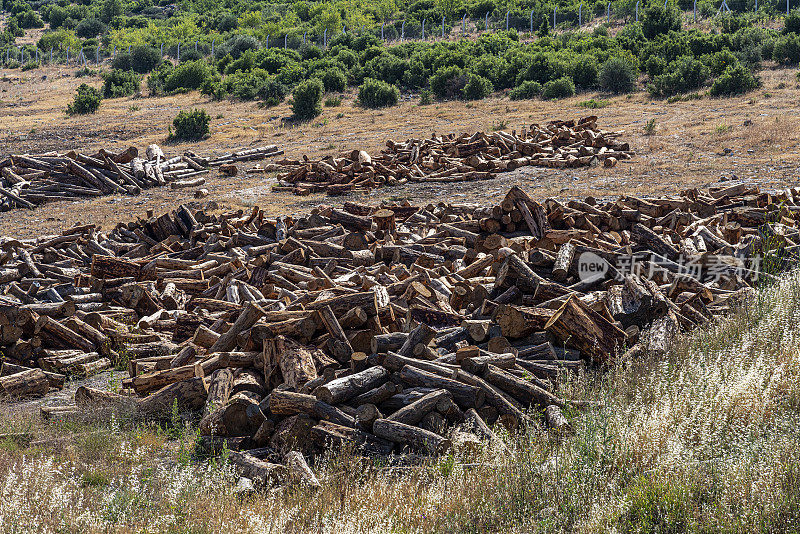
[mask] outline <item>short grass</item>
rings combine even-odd
[[[603,408],[568,414],[575,432],[559,437],[538,428],[517,436],[504,435],[512,451],[508,456],[489,450],[456,453],[415,467],[391,468],[382,462],[362,460],[347,452],[333,454],[314,465],[324,485],[317,494],[291,488],[242,496],[231,490],[236,477],[224,462],[197,461],[192,455],[194,432],[175,418],[170,426],[131,426],[115,421],[79,426],[44,425],[33,417],[5,415],[0,432],[28,433],[27,441],[9,438],[0,441],[0,532],[15,532],[377,532],[797,532],[800,525],[800,287],[800,276],[794,274],[759,292],[753,300],[729,318],[681,340],[664,356],[619,363],[608,373],[579,376],[565,382],[562,393],[565,397],[601,401]]]

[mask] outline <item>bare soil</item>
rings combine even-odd
[[[597,114],[602,128],[622,131],[638,155],[612,169],[597,168],[565,169],[523,168],[487,182],[444,184],[420,184],[374,190],[369,196],[326,197],[322,195],[303,197],[271,192],[274,176],[242,173],[232,179],[211,174],[206,187],[212,194],[201,203],[212,201],[223,207],[245,207],[258,204],[271,213],[301,213],[320,203],[339,204],[346,200],[375,202],[388,198],[407,198],[417,202],[445,200],[490,203],[512,184],[519,184],[537,197],[606,198],[623,194],[666,195],[691,187],[705,187],[733,180],[756,183],[767,190],[797,185],[800,162],[798,143],[798,88],[795,70],[773,67],[761,71],[763,87],[746,95],[726,99],[704,98],[671,103],[650,97],[645,91],[619,96],[589,93],[558,101],[511,101],[502,93],[479,102],[444,102],[420,107],[417,95],[405,95],[399,106],[377,111],[357,107],[354,93],[344,93],[341,107],[325,107],[321,116],[308,123],[293,123],[288,103],[265,109],[255,102],[214,101],[196,92],[162,97],[133,97],[104,100],[97,114],[67,118],[64,111],[79,84],[101,85],[99,76],[75,78],[75,70],[55,66],[24,72],[0,69],[0,157],[12,153],[40,153],[46,151],[121,149],[133,144],[141,150],[151,143],[161,144],[168,156],[191,150],[207,156],[265,144],[278,144],[290,158],[323,156],[357,148],[377,153],[388,139],[402,140],[439,134],[520,128],[524,125]],[[174,191],[158,187],[135,197],[111,196],[96,199],[48,204],[33,211],[19,210],[0,214],[0,235],[23,238],[55,232],[78,223],[94,222],[108,229],[120,221],[143,216],[149,208],[159,213],[193,200],[193,190]],[[166,142],[170,122],[181,109],[205,108],[212,117],[210,137],[194,144]],[[592,98],[609,102],[601,109],[586,109],[578,104]],[[644,125],[655,118],[655,133],[647,136]]]

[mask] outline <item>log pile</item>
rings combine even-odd
[[[499,132],[438,136],[427,139],[410,139],[405,142],[387,141],[386,147],[378,157],[372,157],[361,149],[316,161],[283,159],[267,168],[279,172],[278,183],[273,189],[277,191],[290,191],[299,195],[322,192],[332,195],[412,182],[442,183],[491,179],[498,173],[532,165],[557,168],[576,167],[602,164],[612,168],[619,160],[630,159],[634,154],[628,145],[617,140],[621,133],[602,130],[597,127],[595,115],[575,121],[553,121],[543,126],[534,124],[518,133]]]
[[[0,244],[2,367],[0,392],[11,396],[40,395],[63,384],[65,374],[86,375],[113,364],[128,368],[120,394],[80,387],[73,406],[42,409],[46,418],[64,418],[103,408],[128,411],[133,417],[168,417],[173,405],[197,413],[203,446],[212,452],[226,446],[243,475],[265,484],[294,475],[310,483],[304,460],[331,445],[355,447],[369,456],[409,450],[432,456],[456,445],[487,439],[503,448],[490,426],[498,423],[512,429],[538,423],[569,432],[562,408],[574,403],[558,396],[557,380],[564,373],[667,350],[676,333],[702,325],[736,307],[752,293],[755,273],[740,263],[765,251],[777,268],[796,260],[800,237],[795,215],[800,209],[800,190],[766,193],[743,185],[703,192],[691,189],[674,198],[646,199],[627,197],[608,202],[548,199],[541,204],[516,187],[498,205],[503,214],[521,214],[513,232],[485,231],[486,210],[480,206],[439,203],[423,206],[404,204],[320,206],[306,216],[270,218],[258,208],[216,215],[182,206],[170,213],[122,224],[106,234],[89,225],[33,240],[4,239]]]
[[[282,154],[274,145],[244,150],[213,158],[203,157],[188,151],[181,156],[166,158],[161,148],[156,145],[149,145],[146,150],[145,159],[140,157],[135,147],[116,153],[102,149],[91,156],[73,151],[62,153],[53,152],[36,155],[13,155],[0,160],[0,211],[7,211],[16,207],[32,209],[43,203],[59,200],[75,200],[111,194],[137,195],[144,189],[169,184],[174,189],[198,186],[204,184],[211,168],[218,168],[222,174],[236,174],[236,162],[255,160]]]

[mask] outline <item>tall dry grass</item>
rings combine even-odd
[[[765,290],[732,317],[681,340],[666,357],[622,363],[606,374],[575,377],[564,382],[564,396],[604,401],[604,408],[592,412],[568,414],[575,433],[560,437],[535,428],[520,436],[505,436],[513,452],[507,456],[496,450],[462,451],[417,466],[396,468],[379,461],[365,461],[345,452],[330,455],[316,464],[324,486],[318,493],[289,489],[242,495],[232,490],[235,477],[224,464],[199,462],[191,457],[192,433],[150,426],[131,429],[102,424],[99,433],[76,428],[57,429],[19,420],[7,424],[52,438],[73,431],[73,440],[25,448],[6,439],[0,459],[0,532],[329,532],[333,533],[418,532],[794,532],[800,530],[800,280],[796,274]]]

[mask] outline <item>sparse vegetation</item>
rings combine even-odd
[[[594,98],[589,100],[579,102],[578,106],[585,108],[592,109],[598,109],[603,108],[609,105],[608,101],[600,99],[600,100]]]
[[[644,135],[651,136],[655,134],[656,130],[656,119],[654,118],[650,118],[646,123],[643,130],[644,131]]]

